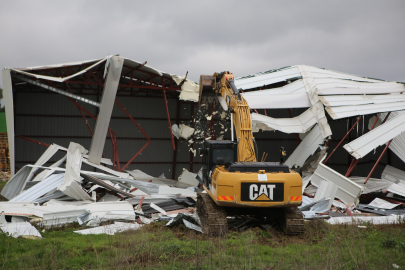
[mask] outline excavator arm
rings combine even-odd
[[[220,96],[219,97],[230,112],[233,120],[233,125],[235,129],[235,133],[238,146],[237,153],[237,161],[242,162],[257,162],[257,149],[252,132],[250,109],[248,103],[238,91],[234,83],[234,76],[229,72],[223,72],[221,73],[216,73],[212,76],[204,76],[207,78],[200,80],[200,95],[203,91],[202,88],[204,88],[204,93],[208,89],[215,92],[215,95],[210,98],[202,98],[203,101],[220,102],[215,96]]]

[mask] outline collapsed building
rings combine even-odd
[[[76,221],[95,227],[105,220],[128,220],[146,224],[158,219],[171,219],[173,224],[180,221],[190,228],[201,231],[196,214],[166,212],[194,206],[199,184],[198,173],[201,167],[201,159],[197,150],[203,141],[209,139],[230,139],[231,120],[220,104],[198,107],[199,92],[197,84],[182,76],[162,72],[143,63],[116,55],[96,60],[28,68],[5,68],[3,74],[11,171],[14,176],[3,190],[2,195],[11,201],[0,203],[0,210],[6,215],[22,221],[38,219],[44,226]],[[402,209],[405,204],[405,113],[404,84],[363,77],[307,66],[293,66],[237,78],[235,84],[249,104],[255,138],[263,161],[277,161],[281,145],[289,154],[285,164],[303,175],[303,204],[301,208],[306,218],[332,217],[330,223],[358,212],[381,215],[405,213]],[[133,227],[119,222],[111,230]],[[12,225],[3,220],[3,227]]]

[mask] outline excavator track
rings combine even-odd
[[[293,208],[285,208],[284,211],[284,220],[282,220],[282,224],[281,224],[285,234],[288,235],[300,235],[304,233],[304,221],[302,212],[296,207],[291,207]]]
[[[209,236],[224,236],[228,232],[227,217],[225,210],[221,207],[217,205],[207,193],[198,193],[197,197],[197,201],[196,208],[198,214],[202,225],[203,232]]]

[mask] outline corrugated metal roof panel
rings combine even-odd
[[[400,133],[405,131],[405,113],[402,113],[384,123],[371,131],[351,142],[343,146],[351,155],[357,159],[363,157],[374,149],[381,145],[385,144],[392,139],[399,135]]]

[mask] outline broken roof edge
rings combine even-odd
[[[235,81],[240,80],[248,79],[253,77],[257,77],[281,71],[294,68],[298,68],[299,66],[303,66],[331,72],[339,73],[343,75],[350,76],[352,76],[366,79],[371,80],[382,82],[394,82],[398,83],[405,84],[404,82],[391,81],[363,76],[333,70],[324,68],[314,67],[316,66],[304,65],[291,65],[293,66],[288,66],[277,69],[268,70],[268,71],[259,72],[240,77],[235,78]]]
[[[58,82],[63,82],[82,74],[93,68],[97,66],[103,62],[107,60],[107,58],[104,58],[92,65],[72,75],[65,77],[56,77],[41,75],[35,74],[18,69],[11,68],[9,69],[17,73],[21,73],[21,74],[37,78],[37,79],[41,79]],[[59,64],[62,65],[58,67],[68,66],[69,65]],[[42,68],[44,69],[49,68],[47,67]],[[38,69],[40,68],[36,69],[34,70],[40,70]],[[48,67],[50,68],[52,68],[52,67]],[[30,69],[33,70],[35,69]]]
[[[101,64],[106,60],[108,64],[109,59],[113,56],[119,56],[119,53],[114,55],[109,55],[106,57],[98,59],[80,61],[49,65],[29,67],[25,68],[11,68],[7,67],[3,69],[11,70],[14,72],[33,77],[40,79],[48,80],[58,82],[63,82],[75,77],[86,72],[91,69]],[[43,70],[50,69],[88,64],[93,63],[92,65],[76,73],[66,77],[57,77],[41,75],[31,73],[30,71],[39,71]],[[124,64],[134,65],[134,67],[139,66],[140,69],[148,72],[153,73],[161,77],[173,78],[171,73],[164,72],[145,64],[126,57],[122,57],[124,60]]]

